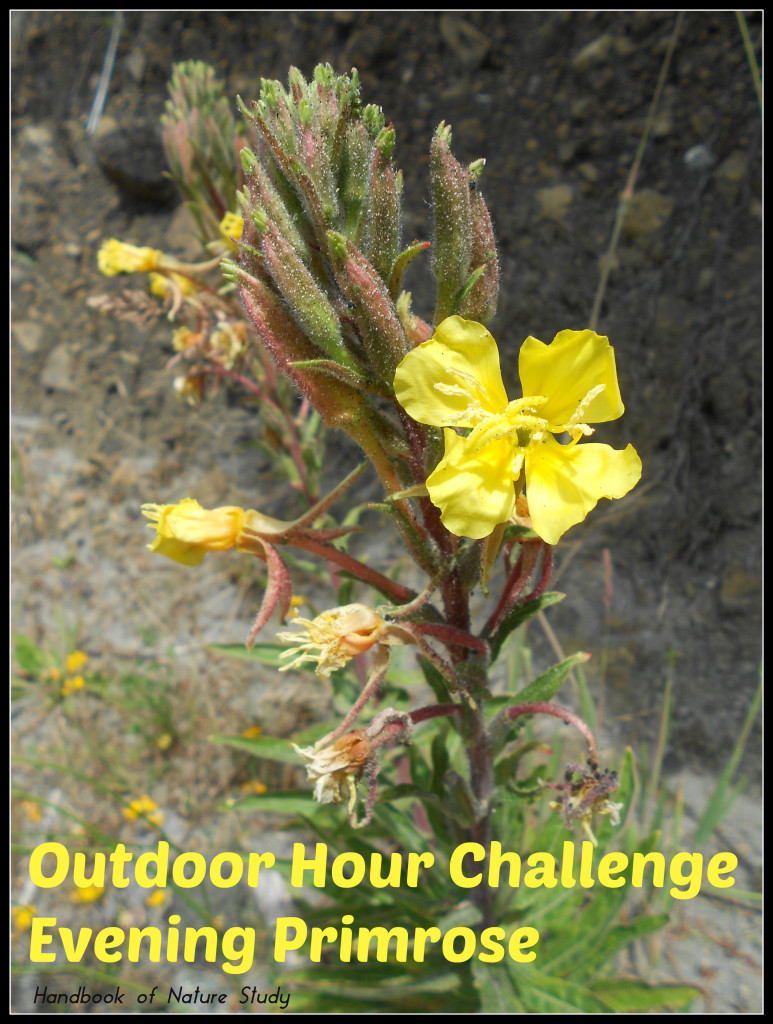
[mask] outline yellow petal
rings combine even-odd
[[[412,418],[427,425],[442,426],[452,423],[462,427],[472,427],[475,421],[462,416],[472,403],[477,403],[481,409],[493,413],[503,412],[508,401],[502,381],[496,342],[484,326],[453,315],[437,326],[434,336],[410,352],[397,367],[394,384],[396,398]],[[464,390],[462,394],[448,394],[436,388],[437,384]]]
[[[582,521],[595,506],[600,497],[619,498],[628,493],[641,477],[641,460],[631,444],[623,451],[616,450],[605,444],[585,443],[569,446],[560,444],[549,434],[543,441],[527,452],[525,460],[526,490],[532,526],[535,532],[549,544],[555,544],[570,527]]]
[[[514,508],[515,498],[512,473],[513,445],[506,441],[495,441],[480,451],[473,454],[466,440],[450,429],[445,429],[445,456],[427,480],[427,488],[431,500],[442,512],[441,519],[446,528],[455,535],[478,539],[489,535],[498,524],[508,520]]]
[[[544,396],[548,401],[539,407],[539,414],[553,424],[562,424],[569,421],[588,392],[600,384],[604,384],[604,390],[594,398],[583,412],[581,419],[586,423],[601,423],[619,418],[624,411],[617,380],[614,351],[606,338],[590,330],[580,331],[566,330],[558,333],[551,344],[547,345],[533,337],[528,337],[521,348],[519,358],[519,373],[524,396]]]
[[[150,551],[161,554],[181,564],[192,566],[199,565],[207,551],[200,547],[176,540],[157,536],[151,545],[148,545]]]

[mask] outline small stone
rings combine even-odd
[[[56,390],[75,393],[78,389],[75,383],[73,357],[68,343],[62,342],[53,349],[48,356],[41,372],[40,381],[42,386]]]
[[[739,184],[745,173],[747,165],[745,154],[739,150],[734,150],[719,166],[716,172],[717,176],[734,185]]]
[[[714,274],[712,267],[704,267],[700,272],[697,284],[697,289],[699,293],[707,290],[712,286]]]
[[[670,110],[665,110],[656,115],[652,124],[651,133],[653,138],[662,138],[671,134],[673,130],[673,118]]]
[[[470,23],[461,18],[445,12],[440,19],[440,30],[443,40],[461,62],[470,68],[481,67],[489,51],[490,41],[486,35]]]
[[[591,162],[584,162],[578,165],[577,170],[586,181],[591,184],[596,184],[599,178],[599,173],[596,167]]]
[[[584,71],[604,62],[610,55],[614,41],[612,35],[604,34],[585,46],[575,56],[572,61],[574,68],[579,71]]]
[[[654,233],[663,225],[671,214],[674,206],[673,200],[650,189],[645,189],[635,195],[630,202],[623,228],[623,235],[626,240],[633,241],[642,236]]]
[[[540,216],[544,219],[550,220],[562,224],[573,198],[574,189],[569,185],[556,185],[551,187],[540,189],[536,192],[536,197],[540,205]]]
[[[28,320],[15,322],[12,326],[12,335],[18,345],[28,353],[32,354],[36,352],[40,349],[44,334],[44,330],[42,325],[35,321]]]

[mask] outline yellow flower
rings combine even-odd
[[[601,497],[621,498],[641,479],[641,460],[631,445],[621,452],[601,443],[577,445],[578,440],[594,432],[588,424],[618,419],[624,411],[617,380],[614,353],[607,339],[589,330],[560,332],[549,346],[530,336],[520,349],[519,371],[524,397],[509,402],[502,381],[496,342],[484,326],[452,315],[438,326],[433,337],[409,353],[397,367],[394,385],[397,400],[415,420],[429,425],[445,427],[445,455],[426,482],[431,501],[442,510],[441,520],[451,533],[476,539],[488,536],[497,524],[509,521],[524,481],[533,530],[549,544],[555,544],[570,527],[582,521]],[[572,440],[563,445],[553,437],[567,432]],[[456,433],[454,427],[470,430],[466,438]]]
[[[225,241],[232,250],[239,249],[231,239],[232,238],[240,239],[244,228],[244,221],[242,217],[228,211],[223,217],[219,225],[219,230],[222,240]]]
[[[133,821],[142,818],[148,822],[160,826],[164,820],[164,814],[158,809],[158,805],[147,795],[143,796],[133,801],[126,807],[122,811],[123,817],[128,821]]]
[[[263,783],[256,779],[252,779],[242,783],[240,787],[242,793],[246,795],[251,794],[261,795],[267,793],[267,786]]]
[[[158,889],[149,895],[144,902],[146,906],[153,907],[162,905],[166,899],[166,892],[162,889]]]
[[[278,671],[287,671],[309,661],[317,663],[316,674],[322,677],[329,677],[333,671],[344,666],[350,659],[379,643],[386,644],[413,642],[413,638],[407,632],[387,622],[372,609],[361,604],[353,604],[326,611],[312,620],[299,617],[291,620],[293,624],[304,626],[304,632],[277,634],[280,641],[298,645],[280,654],[280,659],[295,657]]]
[[[83,888],[77,887],[70,895],[70,900],[74,903],[81,903],[85,904],[93,902],[101,898],[106,888],[92,884]]]
[[[62,696],[67,696],[76,691],[84,687],[85,684],[82,676],[68,677],[63,684],[61,690]]]
[[[130,273],[147,272],[155,270],[160,266],[165,257],[164,252],[146,247],[138,247],[120,241],[116,239],[110,239],[101,245],[97,258],[99,270],[106,276],[114,276],[120,273]]]
[[[37,913],[36,907],[31,904],[16,906],[12,908],[12,917],[13,927],[16,932],[21,933],[30,929],[33,919]]]
[[[242,731],[240,735],[245,738],[256,738],[262,735],[263,731],[261,727],[257,725],[253,725],[246,728]]]
[[[187,498],[174,505],[144,504],[141,512],[155,523],[157,536],[149,548],[185,565],[194,566],[200,564],[207,551],[222,551],[235,547],[244,523],[245,511],[238,507],[223,507],[212,510],[203,509],[195,499]]]
[[[170,295],[174,295],[174,288],[166,274],[150,273],[150,292],[155,295],[163,299]],[[200,290],[200,286],[190,278],[182,274],[175,273],[171,273],[170,276],[184,297],[195,293]]]
[[[43,816],[38,803],[33,800],[21,800],[21,807],[25,814],[32,822],[37,823],[41,821]]]
[[[88,655],[81,651],[77,650],[67,656],[66,663],[66,670],[68,674],[76,674],[88,661]]]

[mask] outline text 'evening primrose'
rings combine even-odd
[[[443,525],[453,534],[476,539],[488,536],[498,524],[511,520],[517,495],[524,486],[533,530],[546,542],[554,545],[570,527],[582,521],[601,498],[620,498],[631,490],[641,477],[641,459],[630,444],[622,452],[602,443],[576,443],[594,432],[588,424],[617,420],[624,412],[617,379],[614,353],[607,339],[590,330],[559,332],[550,345],[528,336],[519,353],[519,373],[524,397],[509,402],[502,381],[497,344],[484,325],[453,315],[440,323],[432,337],[409,353],[397,368],[394,384],[397,400],[415,421],[445,429],[445,455],[426,481],[430,500],[441,509]],[[563,445],[553,435],[569,434],[571,441]],[[454,427],[469,430],[467,436],[459,435]]]

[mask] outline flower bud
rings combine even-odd
[[[432,142],[430,154],[431,189],[432,193],[434,226],[432,248],[432,264],[438,287],[438,297],[435,318],[436,325],[456,311],[454,307],[457,295],[467,282],[471,268],[473,230],[468,173],[452,155],[449,146],[451,135],[450,128],[441,123]]]
[[[459,316],[485,324],[491,320],[496,312],[499,282],[499,269],[493,227],[488,209],[480,192],[476,189],[470,196],[470,203],[472,219],[472,236],[471,269],[484,268],[481,275],[459,306]]]
[[[357,373],[357,363],[345,345],[337,316],[330,302],[300,258],[294,248],[286,241],[272,222],[268,221],[262,240],[262,248],[267,268],[276,286],[288,304],[296,321],[310,340],[332,359]]]
[[[400,196],[391,157],[395,142],[395,131],[391,128],[380,131],[371,161],[366,254],[384,282],[388,284],[393,267],[398,256],[400,243]]]
[[[342,205],[345,215],[343,229],[344,234],[356,244],[359,244],[365,221],[364,215],[367,205],[372,143],[368,137],[365,127],[361,122],[354,122],[346,127],[345,139],[340,161],[339,184]]]
[[[396,368],[410,348],[395,308],[386,286],[377,271],[356,247],[341,236],[331,232],[329,238],[332,252],[339,261],[345,252],[343,265],[334,266],[339,283],[349,303],[369,360],[379,378],[391,386]]]

